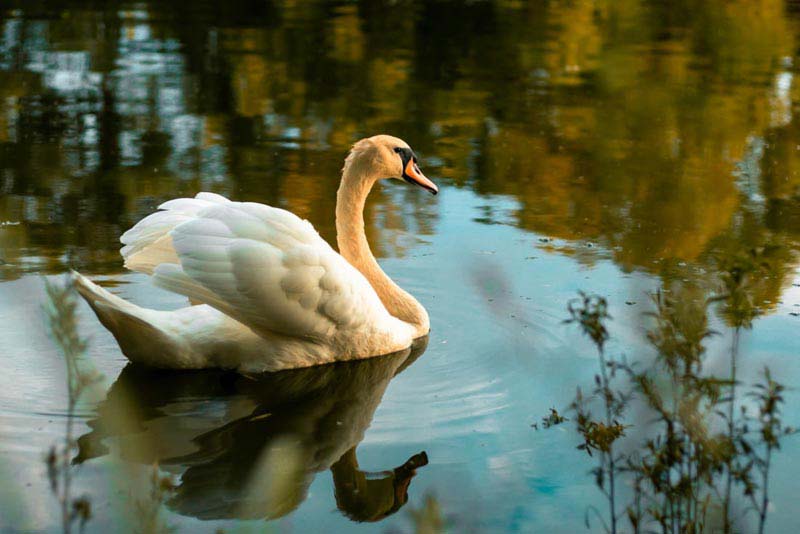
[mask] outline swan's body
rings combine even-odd
[[[193,369],[221,367],[251,372],[280,370],[386,354],[407,348],[413,340],[429,333],[429,318],[423,307],[382,272],[369,248],[364,232],[363,211],[365,200],[377,179],[400,176],[435,193],[437,187],[420,173],[412,152],[402,140],[388,136],[376,136],[356,143],[345,162],[336,208],[337,238],[341,255],[333,250],[308,223],[288,211],[255,203],[234,202],[215,194],[201,193],[192,199],[175,199],[159,206],[160,210],[139,222],[121,237],[126,268],[151,275],[156,285],[188,297],[195,305],[169,312],[141,308],[109,293],[75,272],[76,287],[117,340],[124,354],[132,361],[158,367]]]

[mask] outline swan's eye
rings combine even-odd
[[[402,152],[402,148],[400,147],[395,147],[394,150],[394,152],[400,154]]]

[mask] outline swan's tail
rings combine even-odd
[[[160,366],[180,359],[181,350],[180,343],[172,336],[149,321],[147,316],[158,312],[145,309],[128,302],[104,289],[77,272],[72,270],[71,275],[76,289],[92,308],[100,321],[115,337],[122,351],[131,361],[156,366]]]

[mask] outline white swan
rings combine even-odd
[[[247,372],[271,371],[381,355],[404,349],[429,332],[429,316],[420,303],[397,285],[382,271],[370,250],[364,233],[363,210],[367,195],[379,178],[400,178],[437,194],[439,188],[418,169],[416,156],[403,140],[386,135],[379,135],[356,142],[345,161],[336,207],[337,240],[341,255],[333,250],[308,222],[287,211],[257,203],[234,202],[213,193],[200,193],[194,198],[169,200],[121,236],[126,268],[150,274],[156,285],[188,297],[194,305],[173,311],[158,311],[137,306],[113,295],[74,271],[72,276],[79,291],[131,361],[157,367],[186,369],[227,368]]]

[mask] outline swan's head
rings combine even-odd
[[[390,178],[400,179],[423,188],[434,194],[438,194],[438,187],[422,173],[417,163],[417,157],[406,142],[401,139],[387,135],[377,135],[372,137],[363,139],[355,143],[345,162],[345,172],[349,168],[359,176],[371,176],[379,179]]]

